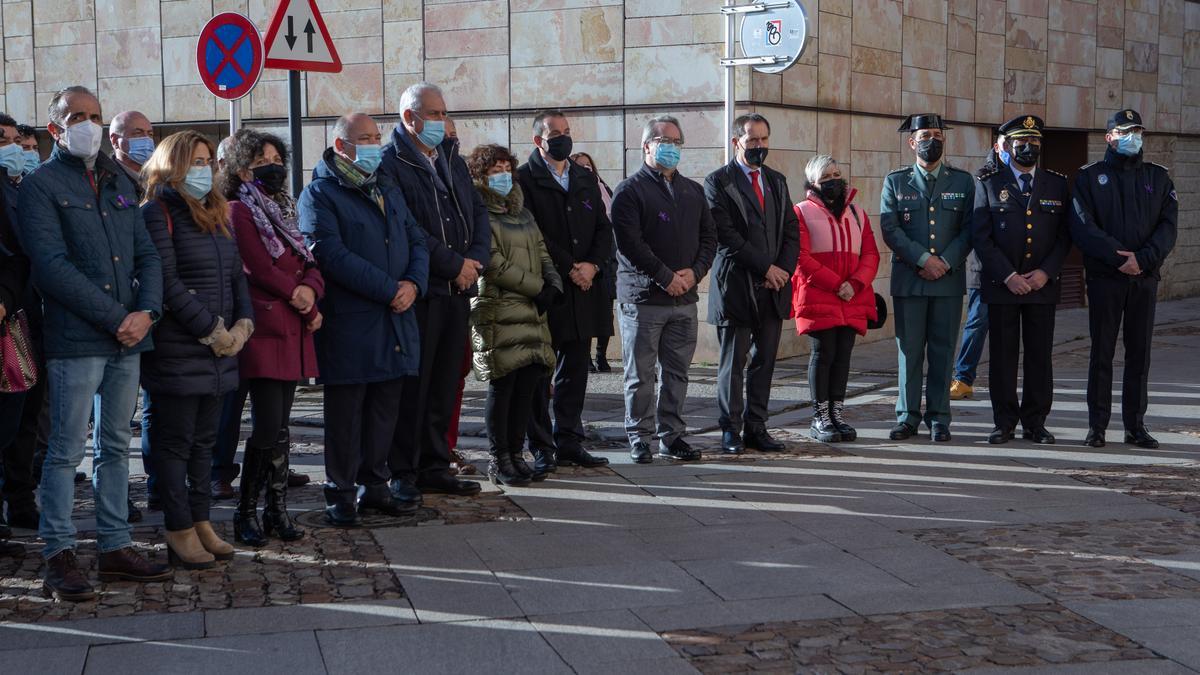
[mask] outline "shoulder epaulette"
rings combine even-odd
[[[1066,175],[1060,172],[1051,169],[1047,169],[1043,168],[1043,170],[1049,173],[1060,177],[1064,179],[1069,179]]]
[[[999,169],[993,169],[976,177],[977,179],[982,180],[992,177],[999,173]]]
[[[970,175],[970,172],[960,168],[954,166],[946,165],[946,168],[952,171],[960,173],[964,173]]]
[[[1156,163],[1150,162],[1145,162],[1145,163],[1162,169],[1166,172],[1170,172],[1168,168],[1162,165]]]
[[[910,165],[893,170],[888,174],[889,176],[893,174],[905,172],[911,172],[913,167]]]
[[[1086,170],[1102,162],[1102,160],[1097,160],[1097,161],[1086,164],[1080,167],[1080,171]]]

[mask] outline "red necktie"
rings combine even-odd
[[[760,172],[757,170],[752,170],[749,174],[751,181],[761,209],[765,211],[765,201],[764,194],[760,186],[758,178]]]

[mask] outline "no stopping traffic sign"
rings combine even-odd
[[[264,53],[260,35],[256,27],[247,17],[237,13],[228,12],[215,15],[203,28],[197,43],[197,66],[203,83],[214,95],[227,100],[239,99],[251,91],[261,75],[264,59]]]

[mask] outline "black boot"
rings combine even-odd
[[[492,447],[491,452],[492,459],[488,467],[488,476],[493,483],[498,486],[522,486],[530,484],[530,478],[518,472],[514,466],[511,453]]]
[[[522,452],[515,452],[510,454],[516,472],[535,482],[544,481],[547,477],[547,473],[543,471],[538,471],[535,466],[530,466],[525,460]]]
[[[841,436],[841,440],[846,442],[855,441],[857,436],[856,430],[843,419],[844,402],[840,400],[831,401],[829,413],[831,421]]]
[[[234,516],[234,538],[236,542],[255,547],[267,546],[268,540],[262,530],[257,511],[259,495],[262,489],[266,475],[272,449],[252,447],[247,441],[242,471],[238,506]]]
[[[810,436],[816,440],[825,443],[838,442],[842,440],[841,435],[830,417],[830,409],[829,402],[825,401],[813,401],[813,416],[810,429]]]
[[[288,513],[286,501],[286,494],[288,483],[290,436],[286,430],[280,432],[275,446],[272,450],[267,472],[268,478],[266,485],[266,503],[262,517],[264,534],[275,536],[286,542],[298,540],[304,536],[304,530],[295,526]]]
[[[555,449],[539,449],[535,448],[530,450],[534,460],[533,468],[535,472],[546,473],[546,474],[555,472],[558,467]]]

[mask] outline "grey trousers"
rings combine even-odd
[[[648,441],[653,434],[665,447],[686,434],[686,425],[682,416],[687,391],[689,367],[696,348],[697,334],[697,308],[695,303],[683,305],[658,305],[619,303],[619,317],[624,365],[625,428],[631,444]],[[654,399],[653,387],[656,371],[658,380],[656,416],[657,429],[651,416]]]

